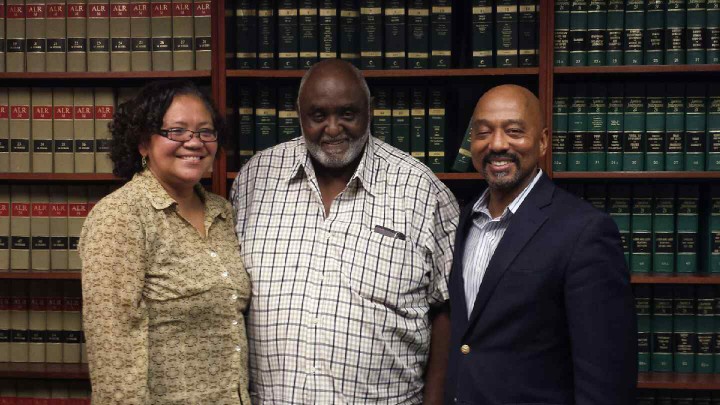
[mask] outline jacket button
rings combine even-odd
[[[460,349],[461,353],[465,355],[469,354],[470,352],[470,347],[467,345],[462,345]]]

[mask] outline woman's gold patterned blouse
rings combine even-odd
[[[145,169],[124,186],[100,201],[89,214],[82,231],[80,249],[82,261],[83,315],[94,404],[250,404],[248,393],[247,344],[243,312],[247,307],[251,290],[248,275],[242,265],[234,227],[235,221],[231,205],[219,196],[205,192],[199,184],[194,188],[205,203],[204,223],[206,232],[205,238],[177,212],[177,205],[151,173]]]

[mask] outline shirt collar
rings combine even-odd
[[[150,170],[146,169],[141,172],[135,174],[133,180],[142,184],[153,207],[158,210],[165,209],[177,203],[168,193]],[[202,185],[198,183],[194,186],[194,190],[205,204],[206,215],[213,219],[218,215],[225,219],[229,216],[222,204],[215,199],[209,198],[207,192]]]
[[[542,176],[542,169],[539,169],[537,174],[533,179],[523,190],[506,208],[501,216],[510,215],[514,214],[521,205],[536,183]],[[488,208],[489,188],[487,188],[473,207],[473,213],[482,213],[491,218]]]

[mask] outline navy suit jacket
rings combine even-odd
[[[617,227],[609,216],[554,185],[547,176],[543,174],[514,215],[488,266],[469,317],[464,293],[462,264],[465,250],[473,247],[464,245],[472,221],[472,204],[468,204],[461,214],[456,239],[454,261],[450,277],[451,341],[444,401],[449,404],[596,405],[634,405],[637,376],[637,345],[636,318],[629,276]]]

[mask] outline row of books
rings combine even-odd
[[[696,390],[661,390],[641,389],[636,392],[636,405],[720,405],[720,391]]]
[[[15,379],[0,379],[0,404],[5,405],[34,405],[38,404],[59,405],[90,405],[91,390],[89,381],[77,380],[37,380]]]
[[[595,207],[609,214],[615,221],[619,229],[625,255],[631,271],[635,273],[720,273],[720,187],[712,185],[701,191],[699,184],[672,184],[666,183],[653,185],[643,184],[607,184],[597,183],[582,185],[577,183],[563,184],[570,192],[582,197]]]
[[[667,83],[611,82],[607,83],[593,83],[557,84],[553,102],[553,119],[552,152],[554,171],[715,171],[720,170],[720,82]]]
[[[559,66],[586,66],[716,64],[720,62],[720,3],[714,0],[690,0],[684,1],[656,0],[604,0],[600,1],[578,0],[555,0],[554,65]]]
[[[100,199],[111,191],[111,187],[106,185],[63,185],[59,184],[47,185],[28,185],[14,184],[10,186],[0,184],[0,271],[80,271],[81,265],[77,249],[83,223],[88,213]]]
[[[5,30],[0,29],[0,65],[0,71],[15,72],[98,72],[157,71],[211,69],[211,0],[140,1],[116,0],[6,0],[0,3],[0,24]]]
[[[429,166],[435,172],[445,172],[445,141],[446,129],[445,107],[446,95],[444,89],[437,87],[380,87],[371,87],[375,103],[373,111],[372,132],[374,136],[410,154]],[[237,88],[237,125],[238,153],[240,164],[244,164],[256,152],[301,135],[295,103],[297,95],[296,87],[283,86],[277,87],[260,84],[255,87],[242,85]]]
[[[0,173],[112,173],[112,165],[109,156],[110,133],[108,127],[119,99],[120,103],[132,95],[135,89],[121,89],[81,87],[72,88],[26,87],[0,88]]]
[[[39,363],[86,363],[84,335],[82,329],[82,294],[79,280],[5,280],[0,283],[0,362]]]

